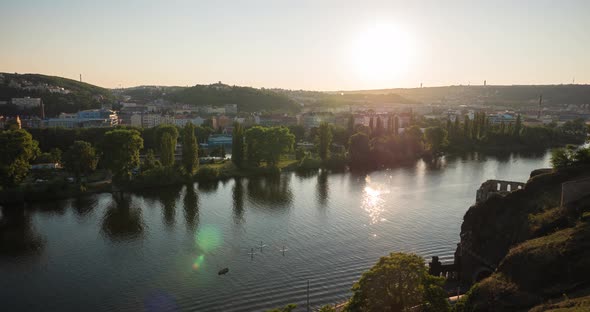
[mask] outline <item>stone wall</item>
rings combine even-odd
[[[486,201],[491,195],[497,193],[503,195],[516,190],[524,188],[525,183],[519,182],[499,180],[488,180],[483,183],[477,191],[476,196],[476,202]]]
[[[562,183],[561,206],[566,206],[571,203],[583,198],[583,197],[590,196],[590,178],[580,179],[581,180],[570,181]]]

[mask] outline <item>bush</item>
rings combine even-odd
[[[206,166],[202,166],[198,171],[195,177],[197,181],[207,181],[214,180],[218,179],[219,175],[219,171],[217,168]]]
[[[128,182],[126,186],[132,189],[146,188],[163,186],[181,183],[183,179],[177,170],[173,167],[157,167],[150,169],[143,172],[137,176],[132,180]]]
[[[295,150],[295,156],[296,160],[303,160],[308,154],[303,148],[299,147]]]
[[[334,155],[325,161],[324,164],[325,168],[335,171],[342,171],[346,169],[347,164],[347,160],[345,156],[341,154],[337,155]]]
[[[302,170],[302,171],[315,169],[319,169],[321,166],[321,160],[317,159],[314,159],[310,157],[304,157],[299,164],[297,168],[297,170]]]

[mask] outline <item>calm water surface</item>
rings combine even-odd
[[[549,166],[549,155],[545,153],[490,156],[473,154],[462,157],[448,157],[433,163],[418,162],[411,166],[365,174],[284,174],[278,179],[251,179],[231,180],[211,185],[195,185],[149,191],[142,194],[116,196],[101,194],[86,198],[34,205],[16,213],[3,208],[0,223],[0,311],[259,311],[296,302],[302,311],[305,304],[307,279],[310,283],[310,300],[313,307],[345,300],[354,281],[380,257],[394,251],[413,252],[428,258],[434,255],[450,261],[457,243],[463,215],[474,201],[476,189],[488,178],[527,181],[531,170]],[[218,270],[229,267],[229,274],[218,276]]]

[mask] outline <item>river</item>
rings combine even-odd
[[[414,252],[426,258],[436,255],[450,262],[459,237],[463,214],[474,203],[477,187],[487,179],[526,181],[532,170],[549,166],[549,153],[542,153],[487,155],[474,153],[459,157],[449,156],[432,163],[420,161],[408,166],[366,174],[338,173],[282,174],[280,178],[254,178],[146,191],[140,194],[98,194],[85,198],[30,205],[24,211],[2,210],[0,224],[0,305],[6,311],[259,311],[295,302],[304,312],[308,279],[312,307],[344,301],[349,295],[352,284],[382,256],[395,251]],[[230,270],[226,275],[218,275],[218,271],[226,266]]]

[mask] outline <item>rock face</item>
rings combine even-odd
[[[511,181],[497,180],[488,180],[481,185],[476,194],[476,202],[481,202],[486,200],[492,196],[496,194],[502,195],[506,195],[511,192],[521,189],[525,186],[525,183]]]
[[[554,172],[544,172],[533,175],[524,187],[504,196],[493,194],[486,200],[478,202],[467,211],[461,230],[461,241],[455,254],[462,280],[467,281],[482,281],[474,286],[468,294],[463,311],[511,311],[529,308],[547,299],[577,290],[590,280],[590,224],[580,220],[581,213],[590,207],[590,192],[575,190],[577,199],[562,207],[562,184],[569,181],[578,181],[590,176],[590,168],[578,168]]]

